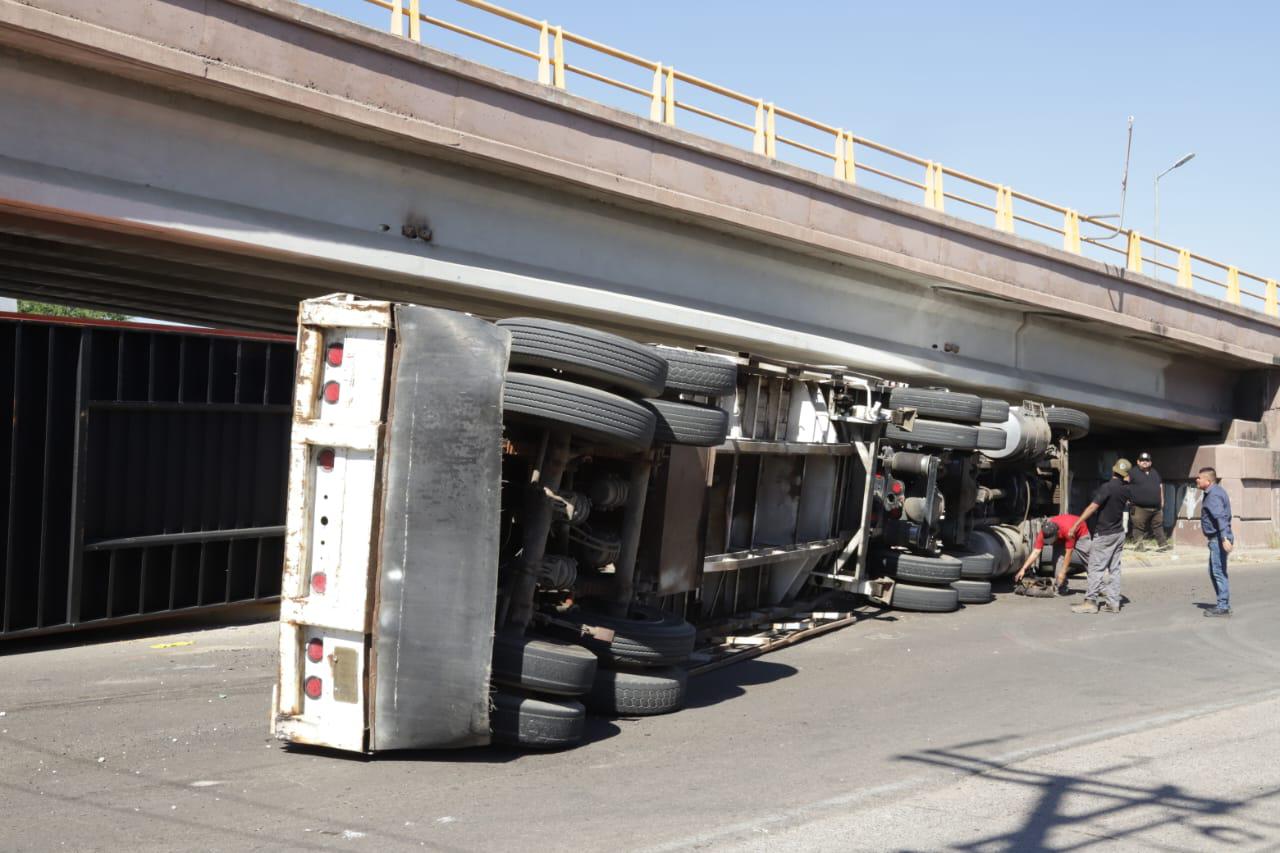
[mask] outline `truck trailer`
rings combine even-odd
[[[303,302],[300,308],[280,616],[280,664],[272,711],[273,732],[282,741],[356,752],[473,747],[496,742],[526,748],[564,748],[581,739],[587,712],[630,716],[679,710],[690,672],[852,620],[855,605],[942,612],[991,600],[991,580],[1014,570],[1028,551],[1033,517],[1066,508],[1068,442],[1089,429],[1085,413],[895,383],[835,366],[794,364],[749,351],[719,352],[638,342],[584,326],[532,317],[492,320],[452,311],[339,294]]]

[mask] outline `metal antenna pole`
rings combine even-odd
[[[1118,228],[1122,231],[1124,227],[1125,208],[1127,193],[1127,186],[1129,173],[1133,133],[1135,119],[1132,115],[1128,117],[1126,151],[1124,167],[1122,178],[1122,188],[1119,223]]]

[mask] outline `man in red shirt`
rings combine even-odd
[[[1054,589],[1065,593],[1066,576],[1074,558],[1080,566],[1086,565],[1092,541],[1088,530],[1083,524],[1075,537],[1069,534],[1079,521],[1079,515],[1062,514],[1043,520],[1032,549],[1025,562],[1015,576],[1014,582],[1019,582],[1029,568],[1038,562],[1044,547],[1050,547],[1054,556]]]

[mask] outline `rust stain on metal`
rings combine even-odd
[[[345,648],[336,648],[331,656],[334,698],[336,702],[357,703],[359,696],[359,656],[353,649]]]

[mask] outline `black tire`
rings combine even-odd
[[[977,450],[1002,450],[1007,444],[1007,435],[1003,429],[995,427],[978,426],[976,430],[977,434]]]
[[[892,443],[908,443],[928,447],[962,450],[976,450],[978,443],[978,428],[973,426],[936,421],[917,419],[911,431],[892,424],[887,426],[885,436]]]
[[[950,612],[959,609],[959,592],[949,586],[919,586],[899,583],[894,586],[892,604],[895,609],[920,612]]]
[[[678,666],[644,671],[631,671],[599,669],[595,683],[584,702],[592,712],[609,715],[632,716],[648,716],[674,712],[683,706],[687,683],[687,672]]]
[[[736,389],[739,365],[730,357],[671,347],[658,346],[657,350],[668,362],[666,385],[668,391],[686,392],[714,397],[732,395]]]
[[[652,446],[655,418],[652,412],[633,401],[598,389],[544,376],[509,372],[506,377],[503,395],[504,415],[517,420],[536,421],[560,426],[581,437],[635,449],[643,449]]]
[[[977,424],[980,420],[983,400],[975,395],[932,390],[908,388],[895,388],[890,391],[889,403],[892,408],[910,407],[915,408],[920,417],[937,419],[966,424]]]
[[[983,398],[980,416],[980,423],[1002,424],[1007,421],[1010,407],[1008,401],[992,398]]]
[[[1013,559],[1005,540],[989,528],[979,528],[970,532],[965,546],[976,555],[991,556],[993,563],[993,576],[998,577],[1011,573],[1014,569],[1010,564]]]
[[[900,581],[925,584],[948,584],[961,578],[961,560],[949,555],[931,556],[920,555],[897,551],[886,551],[881,553],[878,564],[885,573]]]
[[[1046,418],[1052,430],[1063,432],[1070,441],[1085,437],[1089,432],[1091,424],[1088,413],[1070,408],[1060,407],[1051,407],[1046,409]]]
[[[632,604],[626,617],[614,617],[590,605],[584,605],[559,618],[564,622],[612,629],[615,633],[612,641],[604,642],[588,637],[583,638],[582,643],[598,654],[602,660],[615,664],[659,667],[683,663],[692,651],[696,634],[694,626],[678,616],[647,605]]]
[[[520,747],[542,749],[559,749],[577,744],[582,738],[585,725],[585,707],[578,700],[550,701],[500,691],[492,694],[492,706],[490,714],[490,726],[494,742]]]
[[[958,592],[958,601],[963,604],[980,604],[989,603],[993,598],[990,580],[958,580],[949,585]]]
[[[995,561],[993,555],[986,553],[956,553],[951,555],[961,561],[960,578],[968,580],[988,580],[994,575]]]
[[[641,405],[653,412],[656,418],[653,444],[658,445],[682,445],[704,447],[717,446],[723,442],[728,431],[728,413],[721,409],[685,403],[657,399],[640,401]]]
[[[522,635],[512,631],[501,631],[494,638],[493,666],[491,680],[498,685],[541,693],[563,696],[578,696],[589,692],[595,680],[598,663],[595,654],[581,645],[550,639]]]
[[[560,370],[566,374],[608,388],[615,388],[644,397],[658,396],[664,388],[667,374],[667,362],[656,349],[612,334],[580,326],[537,318],[513,318],[499,321],[495,324],[511,333],[510,366]]]

